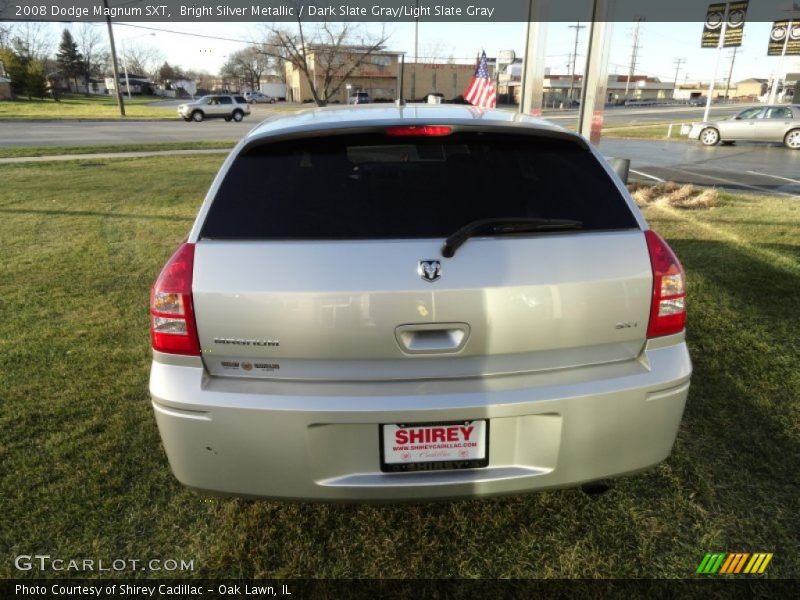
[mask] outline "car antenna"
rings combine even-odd
[[[404,68],[404,52],[401,56],[400,77],[399,95],[395,103],[397,107],[402,107],[406,105],[403,95],[403,90]]]

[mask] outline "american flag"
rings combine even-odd
[[[477,67],[472,80],[465,93],[464,98],[473,105],[482,108],[494,108],[496,105],[496,91],[490,80],[486,54],[484,50],[478,60]]]

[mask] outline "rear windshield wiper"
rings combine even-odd
[[[446,258],[453,257],[457,249],[467,241],[467,239],[478,234],[486,234],[497,235],[521,233],[538,231],[580,229],[583,225],[582,221],[563,219],[550,219],[517,217],[519,218],[491,218],[474,221],[460,228],[446,239],[441,250],[442,256]]]

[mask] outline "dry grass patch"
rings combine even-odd
[[[718,191],[713,188],[699,189],[690,184],[678,184],[674,182],[666,182],[655,185],[641,184],[632,184],[628,186],[633,197],[639,207],[665,205],[681,209],[712,209],[718,205],[719,195]]]

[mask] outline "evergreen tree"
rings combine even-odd
[[[11,89],[14,95],[23,95],[26,91],[27,69],[29,61],[9,48],[4,50],[0,51],[0,59],[3,63],[7,74],[11,81]]]
[[[83,57],[79,51],[77,45],[68,29],[64,29],[56,58],[58,67],[61,73],[64,78],[72,78],[75,83],[77,92],[77,83],[78,77],[82,77],[84,68]]]

